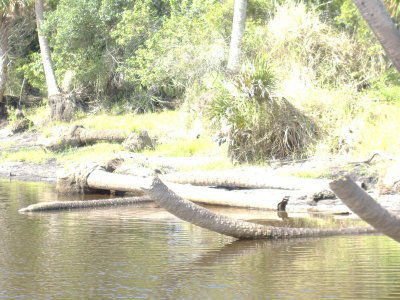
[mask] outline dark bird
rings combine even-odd
[[[285,196],[281,202],[279,203],[278,203],[277,207],[277,211],[280,212],[285,212],[286,210],[286,206],[288,203],[290,196]]]

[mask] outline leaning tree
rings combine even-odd
[[[375,35],[385,51],[387,55],[392,62],[396,69],[400,72],[400,33],[393,22],[389,14],[381,0],[353,0],[363,18],[364,18],[370,28]]]
[[[68,98],[60,91],[55,74],[51,57],[51,53],[48,38],[42,33],[41,27],[44,21],[44,17],[43,10],[44,12],[43,4],[43,0],[35,0],[35,12],[38,31],[38,36],[42,60],[44,70],[48,93],[48,102],[50,109],[50,116],[51,120],[64,121],[70,121],[73,108],[72,104]]]

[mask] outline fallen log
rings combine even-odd
[[[119,143],[123,143],[124,148],[131,151],[140,151],[147,147],[150,148],[154,148],[153,143],[148,135],[147,131],[133,132],[127,136],[123,130],[97,130],[87,129],[80,125],[74,125],[69,128],[65,127],[59,128],[50,137],[42,138],[39,140],[38,144],[49,151],[60,151],[69,147],[78,147],[93,144],[99,142]]]
[[[241,239],[260,239],[265,238],[269,239],[325,236],[347,234],[354,234],[376,232],[373,228],[367,227],[345,228],[324,228],[320,229],[312,228],[294,228],[267,226],[234,219],[212,212],[205,208],[183,199],[170,190],[158,177],[153,177],[150,186],[143,189],[162,207],[177,217],[200,227],[204,228],[226,235]]]
[[[350,177],[346,176],[330,183],[330,187],[341,200],[355,213],[366,222],[384,234],[399,242],[400,242],[400,217],[390,212],[383,207],[374,199],[358,186]]]
[[[309,190],[311,191],[329,189],[328,180],[320,179],[309,179],[284,176],[263,172],[262,174],[255,174],[250,177],[248,173],[237,171],[196,171],[194,172],[185,172],[173,173],[160,176],[161,179],[165,182],[171,182],[185,184],[190,184],[204,186],[221,186],[228,187],[251,188],[267,188],[291,190]]]
[[[183,198],[179,196],[171,190],[156,176],[140,179],[134,176],[115,174],[106,172],[98,168],[98,166],[92,165],[91,167],[85,166],[83,171],[78,172],[80,179],[80,184],[87,184],[94,188],[111,188],[115,190],[136,191],[139,189],[143,190],[152,199],[159,205],[177,217],[193,224],[213,231],[240,239],[282,238],[307,237],[325,236],[343,234],[353,234],[375,232],[373,228],[368,227],[346,228],[328,228],[324,229],[306,228],[292,228],[268,226],[238,220],[212,212],[205,208]]]
[[[126,136],[121,130],[96,130],[86,129],[80,125],[74,125],[70,128],[64,127],[57,129],[57,132],[54,132],[52,136],[40,139],[38,143],[47,150],[52,151],[60,151],[66,148],[71,147],[77,147],[85,145],[92,144],[99,141],[116,142],[121,143],[125,140]]]
[[[264,189],[258,189],[251,191],[246,190],[230,191],[201,186],[195,186],[187,184],[179,184],[166,182],[166,185],[182,198],[202,204],[259,209],[276,210],[278,204],[286,196],[290,196],[290,204],[287,210],[289,212],[299,212],[308,210],[304,206],[292,205],[296,200],[298,204],[309,195],[309,191],[304,190]],[[57,192],[70,194],[77,193],[97,193],[100,191],[111,190],[134,193],[136,195],[143,195],[143,188],[149,185],[152,179],[152,176],[145,177],[119,174],[107,172],[101,166],[94,164],[86,164],[74,168],[72,172],[68,172],[58,178],[57,183]],[[266,181],[265,186],[269,186]],[[315,208],[314,211],[319,211]]]
[[[23,213],[30,212],[60,210],[83,209],[90,208],[111,207],[116,206],[133,205],[150,202],[154,202],[147,196],[140,196],[136,197],[128,197],[124,198],[104,199],[90,200],[76,201],[62,201],[44,202],[40,202],[21,209],[17,212]]]
[[[266,209],[275,210],[279,202],[287,195],[296,195],[291,191],[272,191],[267,192],[263,195],[259,194],[255,195],[238,192],[233,192],[206,187],[166,183],[168,187],[181,197],[194,202],[211,205],[219,205],[236,207]],[[86,183],[89,188],[105,190],[114,190],[134,193],[139,194],[143,193],[143,189],[151,184],[153,177],[143,177],[111,173],[97,169],[93,171],[87,176]]]

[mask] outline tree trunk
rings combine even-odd
[[[35,0],[35,9],[37,25],[39,43],[40,47],[43,66],[45,74],[46,81],[48,92],[48,104],[51,110],[50,117],[53,120],[61,121],[65,121],[69,122],[73,111],[73,105],[69,99],[62,94],[58,86],[52,62],[50,48],[48,39],[43,35],[41,34],[40,29],[42,24],[44,20],[43,9],[43,4],[42,0]]]
[[[143,178],[126,175],[114,174],[103,171],[95,164],[82,166],[73,173],[59,178],[58,186],[60,182],[70,190],[84,190],[90,187],[128,191],[135,191],[142,190],[154,200],[159,205],[174,215],[183,220],[204,228],[226,235],[241,239],[282,238],[305,237],[324,236],[342,234],[350,234],[374,232],[374,229],[369,227],[321,229],[301,228],[290,228],[266,226],[234,219],[212,212],[207,209],[182,198],[169,189],[158,177],[153,177]],[[74,184],[77,188],[73,188]]]
[[[362,219],[371,225],[377,230],[397,241],[400,242],[400,218],[397,216],[391,213],[384,208],[376,201],[371,197],[348,177],[346,177],[334,181],[330,183],[330,187],[341,200],[355,213]]]
[[[35,0],[35,9],[37,26],[39,43],[40,47],[43,66],[45,74],[46,81],[48,92],[48,96],[60,94],[60,90],[58,86],[52,62],[50,48],[48,39],[41,33],[41,27],[44,21],[43,4],[42,0]]]
[[[244,33],[245,27],[246,16],[247,4],[247,0],[235,0],[234,7],[234,13],[233,18],[231,38],[230,45],[228,60],[227,69],[232,75],[238,72],[240,67],[241,45],[241,40]]]
[[[53,136],[46,138],[41,139],[38,143],[47,150],[52,151],[58,151],[63,150],[68,147],[77,147],[92,144],[103,141],[112,143],[115,142],[119,143],[123,142],[126,138],[122,130],[94,130],[86,129],[79,125],[75,125],[70,128],[64,128],[58,132]]]
[[[5,103],[4,94],[6,86],[8,57],[8,52],[9,28],[9,22],[3,18],[0,25],[0,121],[7,119],[8,115]]]
[[[188,172],[180,172],[163,175],[161,179],[164,181],[183,184],[187,184],[207,186],[218,186],[238,188],[253,188],[258,189],[265,188],[284,190],[301,190],[311,192],[318,192],[322,190],[329,189],[329,181],[322,179],[310,179],[285,176],[281,176],[274,174],[260,173],[249,176],[249,172],[227,171],[190,171]]]
[[[92,200],[70,201],[65,201],[43,202],[33,204],[19,210],[20,213],[45,211],[60,210],[82,209],[93,208],[108,207],[112,207],[130,205],[138,205],[150,202],[153,202],[146,195],[141,197],[128,197],[122,198],[104,199]]]
[[[349,234],[373,232],[371,228],[367,227],[351,228],[328,228],[324,229],[304,228],[292,228],[268,226],[238,220],[231,218],[212,212],[205,208],[179,197],[173,192],[158,178],[154,177],[150,186],[142,189],[162,207],[177,217],[200,227],[204,228],[226,235],[241,239],[284,238],[324,236],[343,234]]]
[[[362,16],[365,20],[381,44],[383,48],[395,67],[400,73],[400,34],[392,21],[381,0],[353,0],[360,12]]]

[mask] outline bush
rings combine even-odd
[[[284,4],[278,5],[276,12],[266,26],[253,25],[245,41],[245,52],[251,55],[256,55],[263,52],[268,53],[279,71],[277,75],[281,81],[290,80],[295,76],[301,76],[312,82],[314,86],[336,88],[345,85],[350,85],[360,88],[367,86],[370,81],[384,72],[388,65],[384,58],[384,52],[377,42],[371,38],[362,43],[353,35],[351,30],[345,28],[339,29],[328,23],[321,21],[320,13],[312,7],[308,7],[302,2],[297,3],[288,1]],[[351,21],[347,16],[346,23]]]
[[[209,115],[212,121],[228,129],[228,139],[229,143],[228,154],[233,160],[250,163],[264,161],[270,159],[283,159],[304,157],[309,147],[314,141],[318,134],[317,126],[285,98],[274,95],[276,80],[275,74],[266,58],[258,58],[254,62],[245,64],[240,74],[229,80],[225,80],[219,87],[213,103],[209,110]]]
[[[225,41],[216,34],[209,31],[204,20],[190,16],[179,16],[173,16],[164,22],[163,27],[149,38],[144,45],[135,52],[135,55],[126,60],[125,65],[120,69],[126,76],[127,80],[158,97],[162,100],[168,101],[182,97],[187,87],[207,73],[219,68],[224,58],[225,52],[227,47]]]

